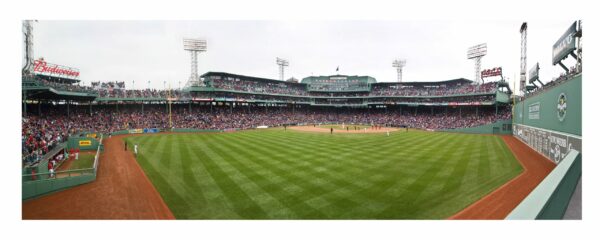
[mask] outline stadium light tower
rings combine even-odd
[[[398,59],[393,62],[393,68],[394,66],[397,70],[397,74],[398,82],[402,82],[402,69],[405,65],[406,67],[406,61],[405,59],[399,60],[401,59]]]
[[[526,57],[527,51],[527,26],[528,26],[527,22],[523,22],[520,28],[521,38],[521,52],[520,67],[521,65],[520,74],[520,92],[525,95],[526,75],[526,65],[527,55]]]
[[[198,74],[198,53],[207,51],[207,45],[206,40],[189,38],[184,38],[183,41],[184,46],[184,50],[190,51],[191,55],[191,75],[188,81],[187,86],[201,86],[200,80]]]
[[[284,67],[289,66],[289,62],[287,60],[279,58],[276,58],[276,62],[279,67],[279,77],[282,82],[284,79]]]
[[[481,75],[481,60],[487,53],[487,45],[488,44],[484,43],[482,44],[476,45],[468,49],[467,54],[468,59],[474,59],[475,61],[475,80],[476,84],[480,84],[482,82]]]
[[[24,40],[25,50],[24,48],[25,53],[24,57],[25,62],[23,67],[22,72],[25,75],[29,74],[33,74],[34,59],[33,44],[33,20],[24,20],[23,23],[23,28]]]

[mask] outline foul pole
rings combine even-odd
[[[168,100],[169,114],[169,122],[170,130],[174,129],[173,128],[172,123],[172,119],[171,102],[171,87],[169,83],[168,95],[167,102]]]

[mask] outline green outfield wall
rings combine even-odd
[[[543,129],[572,134],[582,136],[582,75],[580,74],[558,86],[555,86],[543,92],[517,103],[515,106],[513,114],[514,123]]]
[[[582,153],[582,76],[579,74],[563,83],[553,87],[526,99],[516,104],[513,114],[514,123],[513,126],[513,135],[525,143],[538,152],[557,163],[561,161],[572,148]]]
[[[78,149],[82,151],[96,150],[100,144],[98,140],[94,137],[89,137],[85,136],[83,137],[69,137],[69,139],[67,145],[67,152],[71,149]]]
[[[498,121],[494,123],[469,128],[451,129],[444,129],[438,131],[451,132],[461,133],[482,134],[512,134],[512,120],[505,120],[503,121]]]

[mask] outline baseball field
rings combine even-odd
[[[129,145],[138,144],[139,150],[137,160],[176,218],[181,219],[444,219],[453,215],[494,190],[522,172],[522,168],[502,139],[498,136],[461,134],[418,131],[396,131],[388,136],[384,133],[350,134],[334,134],[277,129],[253,130],[219,134],[161,134],[132,136],[125,138]]]

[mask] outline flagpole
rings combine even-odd
[[[515,126],[514,128],[515,121],[515,118],[516,114],[515,110],[516,100],[516,74],[514,74],[513,83],[513,100],[512,113],[513,111],[512,124],[514,130]],[[514,132],[513,133],[514,135]]]
[[[168,99],[169,113],[169,120],[170,130],[172,130],[173,129],[172,124],[172,119],[171,102],[171,87],[169,83],[168,96],[168,97],[167,101]]]

